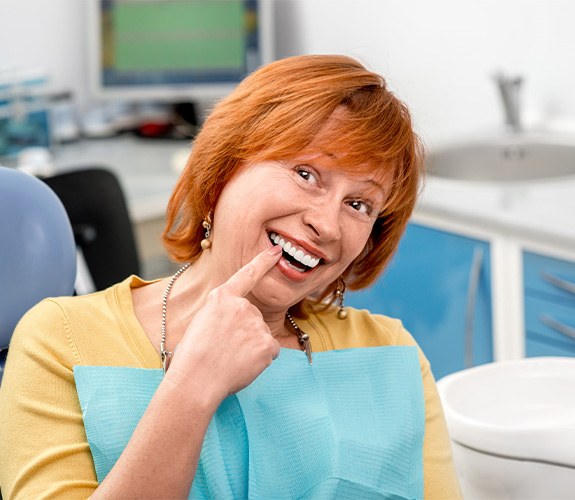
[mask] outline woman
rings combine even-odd
[[[420,179],[421,149],[405,106],[386,89],[384,80],[352,59],[340,56],[300,56],[275,62],[255,72],[215,108],[198,136],[186,167],[169,204],[165,244],[174,259],[187,264],[169,279],[148,283],[133,277],[97,295],[43,301],[25,316],[14,335],[1,394],[0,485],[7,498],[49,495],[170,498],[191,496],[207,498],[371,498],[459,498],[444,421],[429,365],[398,321],[343,307],[343,290],[363,288],[375,280],[395,250],[414,205]]]

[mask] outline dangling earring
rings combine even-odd
[[[202,225],[205,230],[204,240],[203,238],[201,241],[201,246],[202,250],[210,249],[211,245],[211,241],[209,239],[212,226],[211,213],[211,211],[204,219],[202,223]]]
[[[338,319],[342,320],[347,319],[348,313],[344,308],[344,296],[346,285],[345,287],[345,282],[343,278],[339,277],[337,283],[337,287],[335,293],[336,298],[338,305],[338,310],[337,315]]]

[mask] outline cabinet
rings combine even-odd
[[[346,294],[346,304],[358,308],[366,308],[372,312],[399,318],[417,341],[430,361],[434,374],[438,378],[466,367],[493,361],[490,262],[490,247],[488,242],[462,236],[416,223],[411,223],[408,228],[391,263],[376,283],[368,289]]]
[[[575,263],[530,252],[523,251],[525,329],[525,356],[575,356]]]

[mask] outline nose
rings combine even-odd
[[[304,214],[304,223],[312,232],[314,237],[324,242],[334,241],[340,239],[341,235],[340,219],[341,211],[341,204],[338,200],[321,197],[309,204],[306,208]]]

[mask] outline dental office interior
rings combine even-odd
[[[385,77],[388,85],[410,107],[416,127],[425,144],[427,173],[416,209],[392,263],[377,283],[367,290],[346,294],[346,304],[401,318],[431,361],[444,407],[458,473],[465,499],[575,499],[575,170],[575,66],[573,62],[575,4],[567,0],[259,0],[257,23],[266,39],[259,56],[263,61],[307,53],[339,53],[353,56]],[[93,19],[99,2],[88,0],[0,0],[0,163],[5,171],[22,171],[42,179],[60,198],[72,223],[76,252],[75,294],[101,289],[133,273],[152,279],[175,271],[160,243],[166,205],[204,115],[222,91],[142,95],[99,92],[95,85]],[[0,295],[7,305],[15,266],[1,255]],[[105,222],[85,221],[77,212],[86,209],[85,204]],[[0,199],[0,232],[6,228],[9,211]],[[4,327],[0,338],[5,359],[10,333]],[[0,243],[11,237],[0,233]]]

